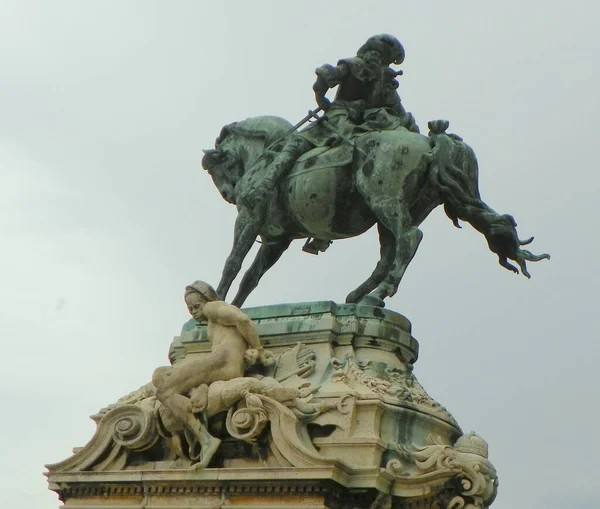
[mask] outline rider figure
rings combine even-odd
[[[395,78],[403,73],[387,67],[391,64],[399,65],[404,61],[405,55],[404,48],[396,38],[390,35],[384,34],[371,37],[358,51],[356,57],[339,60],[336,67],[326,64],[316,69],[317,79],[313,86],[318,105],[326,112],[333,107],[343,107],[348,110],[349,119],[356,124],[366,121],[369,113],[380,108],[386,109],[388,113],[402,120],[402,124],[411,131],[418,132],[414,118],[404,110],[397,91],[398,83]],[[338,88],[333,104],[324,96],[328,90],[337,86]],[[394,127],[380,126],[382,129]]]
[[[402,63],[405,57],[404,48],[396,38],[390,35],[384,34],[370,37],[358,51],[355,57],[340,60],[336,66],[325,64],[315,70],[317,78],[313,86],[317,103],[326,113],[323,118],[304,129],[291,135],[283,148],[265,170],[259,184],[237,199],[252,209],[254,214],[262,216],[266,209],[267,197],[287,173],[291,170],[299,156],[318,146],[341,144],[357,132],[392,129],[402,126],[414,132],[420,132],[413,116],[404,109],[397,91],[398,83],[395,78],[401,71],[396,72],[388,66]],[[307,251],[315,253],[327,249],[329,241],[317,241],[316,245],[307,243]],[[329,101],[325,95],[328,90],[338,86],[334,102]],[[260,172],[260,164],[248,173]]]

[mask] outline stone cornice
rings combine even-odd
[[[198,494],[237,493],[321,493],[340,487],[351,489],[373,489],[399,497],[425,496],[443,489],[448,481],[457,476],[457,470],[447,469],[412,477],[398,477],[388,468],[353,469],[337,461],[334,465],[327,467],[295,468],[240,468],[206,469],[200,471],[174,470],[99,472],[63,472],[46,474],[51,488],[63,498],[73,496],[90,496],[110,494],[130,495],[143,494]]]

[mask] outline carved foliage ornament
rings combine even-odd
[[[367,361],[359,361],[350,354],[343,359],[332,358],[331,363],[333,370],[332,378],[337,381],[341,381],[353,388],[360,386],[366,387],[377,394],[394,398],[399,401],[406,402],[425,407],[434,412],[441,414],[449,420],[455,423],[454,419],[445,408],[429,396],[412,372],[412,366],[398,367],[383,362]]]
[[[457,486],[454,492],[447,501],[445,509],[477,509],[490,507],[497,494],[498,480],[496,470],[488,458],[488,444],[480,437],[472,432],[460,437],[452,447],[444,444],[440,438],[429,437],[430,446],[414,447],[411,453],[417,467],[424,473],[452,474]]]

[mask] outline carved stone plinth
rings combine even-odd
[[[222,442],[207,468],[193,468],[201,451],[189,433],[173,424],[171,417],[155,396],[155,389],[150,383],[92,416],[99,424],[92,440],[67,460],[48,466],[50,488],[58,493],[67,508],[219,508],[321,508],[350,509],[377,508],[436,509],[485,508],[493,502],[497,488],[496,471],[487,458],[487,443],[473,433],[464,435],[453,417],[426,393],[412,372],[419,346],[410,333],[410,323],[399,314],[373,307],[317,302],[245,309],[257,325],[263,346],[274,352],[276,363],[262,372],[250,370],[245,377],[211,384],[207,389],[208,399],[229,409],[207,417],[208,430]],[[172,343],[169,356],[175,366],[209,354],[206,327],[191,319]]]

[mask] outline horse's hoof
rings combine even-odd
[[[368,294],[359,301],[358,305],[370,306],[375,307],[385,308],[385,302],[380,298],[374,295],[370,294]]]

